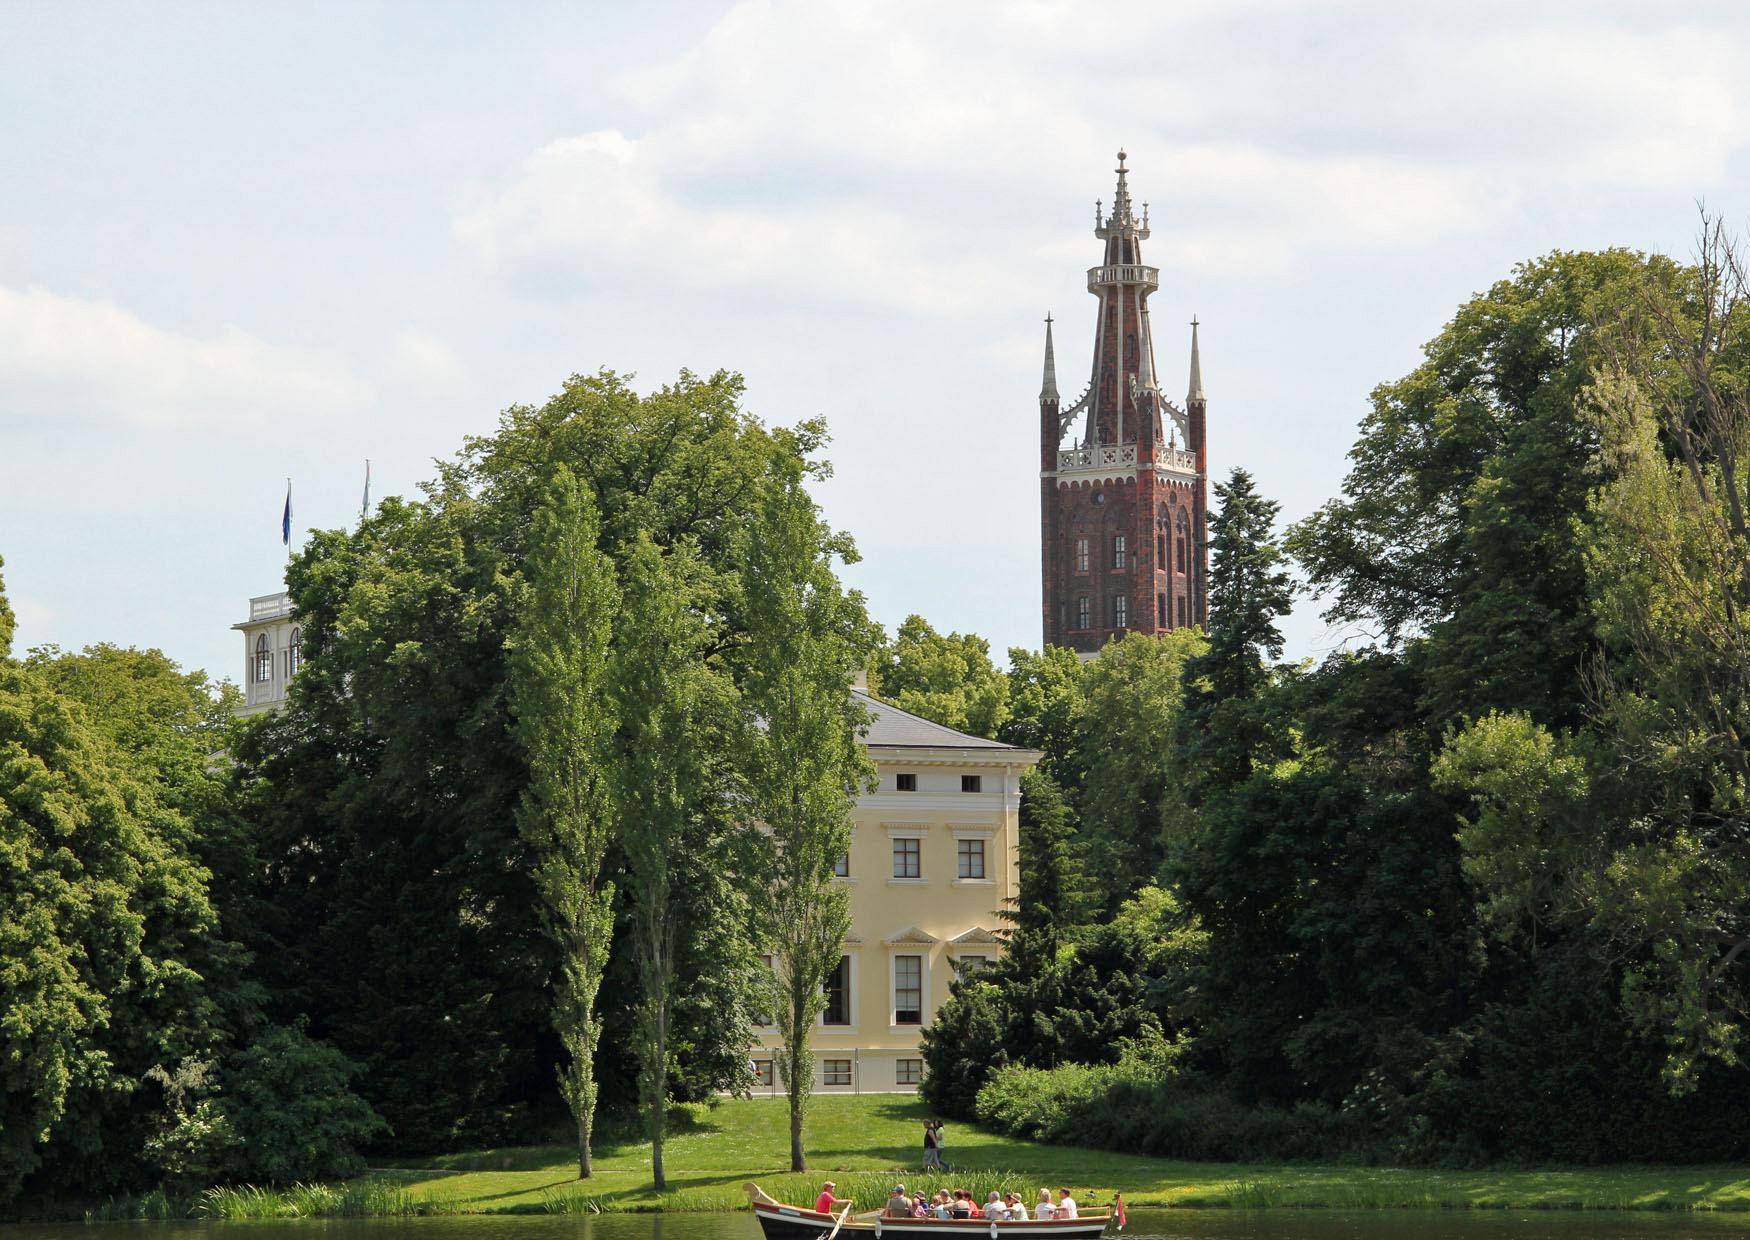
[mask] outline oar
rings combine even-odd
[[[843,1224],[850,1216],[852,1203],[847,1203],[837,1222],[832,1230],[828,1235],[826,1240],[834,1240]]]

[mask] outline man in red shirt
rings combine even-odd
[[[814,1208],[817,1213],[831,1214],[835,1212],[835,1207],[851,1204],[851,1199],[839,1199],[834,1195],[835,1183],[829,1180],[824,1182],[823,1189],[816,1201]]]

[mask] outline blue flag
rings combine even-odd
[[[290,537],[292,525],[292,511],[291,484],[289,478],[282,519],[282,541],[289,550]]]

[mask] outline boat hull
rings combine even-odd
[[[795,1206],[755,1204],[753,1208],[766,1240],[825,1240],[838,1227],[837,1237],[885,1240],[1097,1240],[1107,1226],[1109,1215],[1092,1215],[1070,1220],[1038,1220],[998,1222],[982,1219],[954,1220],[899,1218],[847,1221],[840,1225],[838,1217]]]

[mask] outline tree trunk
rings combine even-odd
[[[654,1188],[659,1192],[667,1190],[663,1159],[666,1118],[666,1037],[668,1018],[668,1005],[665,997],[660,1004],[656,1018],[655,1061],[658,1066],[652,1101],[652,1163]]]
[[[791,1172],[801,1172],[806,1170],[803,1142],[803,1124],[804,1116],[802,1091],[795,1085],[795,1063],[793,1058],[792,1064],[790,1102]]]
[[[577,1119],[579,1179],[589,1179],[592,1173],[591,1136],[588,1116],[580,1114]]]

